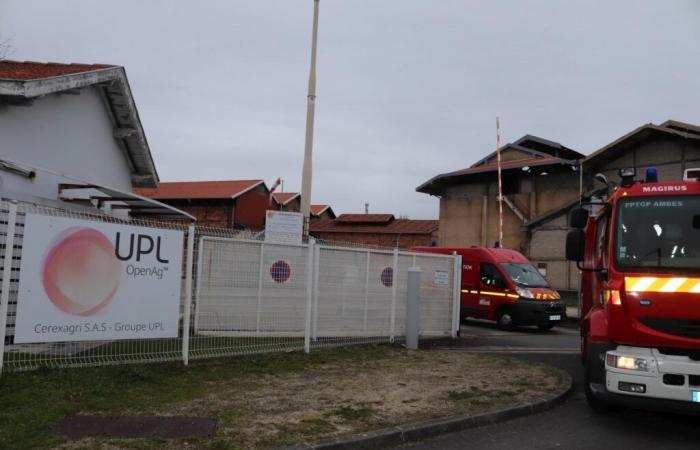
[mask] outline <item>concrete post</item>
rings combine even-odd
[[[409,267],[407,274],[407,297],[406,320],[406,348],[414,350],[418,348],[420,316],[420,279],[421,269],[417,267]]]
[[[192,297],[192,287],[193,265],[194,251],[195,229],[195,225],[189,225],[188,229],[187,248],[186,262],[185,299],[184,311],[183,328],[182,353],[183,361],[184,365],[188,365],[189,359],[189,351],[190,329]]]

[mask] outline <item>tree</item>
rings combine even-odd
[[[0,34],[0,61],[4,60],[14,54],[14,47],[11,38],[4,38]]]

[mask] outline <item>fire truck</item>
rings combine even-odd
[[[679,412],[700,413],[700,169],[687,169],[682,182],[659,182],[655,168],[648,168],[644,181],[637,181],[634,168],[620,170],[620,184],[609,183],[603,175],[596,175],[608,188],[598,200],[590,199],[571,211],[566,246],[566,258],[576,262],[581,272],[581,355],[584,366],[584,384],[587,401],[595,411],[605,411],[618,406]]]

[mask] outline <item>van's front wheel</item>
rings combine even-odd
[[[514,323],[512,314],[508,311],[501,311],[497,317],[497,323],[498,327],[502,330],[512,330],[514,327]]]

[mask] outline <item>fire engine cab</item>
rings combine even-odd
[[[682,182],[658,182],[656,169],[649,168],[644,181],[636,181],[634,169],[620,170],[621,182],[619,186],[610,183],[601,175],[595,177],[608,185],[608,191],[602,200],[582,202],[582,206],[571,211],[566,246],[567,259],[576,261],[581,271],[581,347],[586,397],[590,406],[597,411],[606,410],[613,405],[672,411],[700,412],[700,169],[688,169]]]

